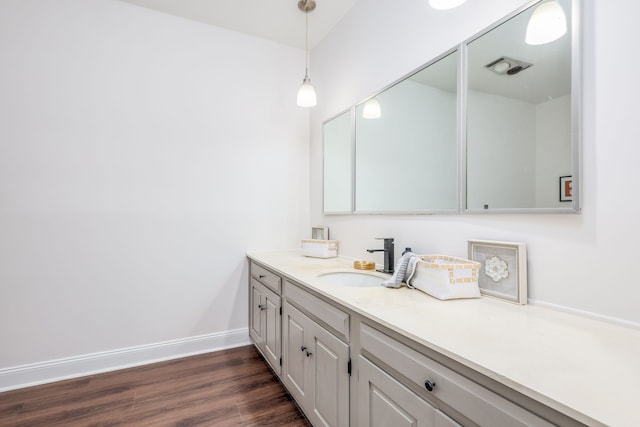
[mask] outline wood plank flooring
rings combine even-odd
[[[252,345],[217,352],[39,386],[0,393],[0,427],[64,426],[294,426],[310,426],[282,385]]]

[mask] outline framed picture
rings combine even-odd
[[[562,202],[572,202],[572,176],[561,176],[559,179],[559,200]]]
[[[527,260],[525,243],[517,242],[506,242],[490,241],[468,240],[468,258],[481,264],[478,278],[478,282],[481,294],[514,303],[523,305],[527,304]]]

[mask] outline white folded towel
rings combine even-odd
[[[407,252],[402,256],[395,269],[393,276],[382,284],[382,286],[393,288],[399,288],[402,282],[408,282],[412,277],[415,272],[416,266],[420,258],[415,253]]]

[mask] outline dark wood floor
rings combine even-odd
[[[310,426],[288,394],[253,346],[238,348],[86,377],[39,386],[0,393],[0,426],[132,426]]]

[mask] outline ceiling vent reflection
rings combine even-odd
[[[504,56],[503,56],[484,66],[484,67],[489,70],[499,75],[505,75],[509,76],[517,74],[526,69],[532,66],[533,64],[527,62]]]

